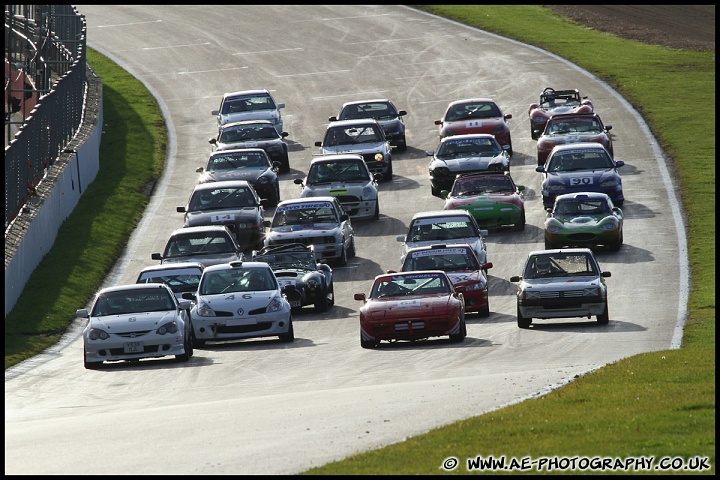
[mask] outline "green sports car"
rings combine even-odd
[[[524,191],[525,187],[521,185],[516,185],[509,173],[497,172],[498,173],[484,172],[457,176],[450,191],[446,190],[441,191],[441,197],[445,199],[444,210],[463,209],[472,214],[481,228],[488,229],[494,229],[511,225],[516,231],[523,231],[525,226]]]
[[[618,251],[623,243],[623,213],[621,209],[615,206],[609,196],[603,193],[582,192],[578,193],[557,195],[553,208],[548,208],[545,224],[545,249],[552,249],[566,246],[577,247],[594,247],[600,245],[608,246],[611,251]]]

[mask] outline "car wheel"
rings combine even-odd
[[[510,147],[508,150],[509,157],[513,155],[513,151],[512,142],[510,138],[508,141],[509,148]]]
[[[460,332],[456,334],[452,334],[448,336],[451,342],[461,342],[465,339],[467,334],[466,329],[466,324],[464,316],[463,317],[460,321],[461,325]]]
[[[486,301],[485,305],[479,312],[479,313],[481,317],[489,317],[490,313],[489,304],[489,297]]]
[[[330,306],[334,306],[335,303],[334,298],[334,286],[332,283],[329,288],[328,295],[328,305]]]
[[[290,170],[289,160],[289,156],[286,152],[280,159],[280,164],[279,173],[288,173]]]
[[[361,333],[360,343],[362,348],[368,349],[372,349],[377,347],[379,343],[379,342],[367,340],[362,339],[362,334]]]
[[[376,202],[375,213],[374,211],[373,219],[378,219],[379,217],[380,212],[379,203],[379,197]]]
[[[294,329],[292,319],[290,316],[289,323],[289,328],[287,332],[283,334],[279,335],[279,337],[280,341],[285,342],[292,342],[295,340],[294,333]]]
[[[518,223],[514,225],[515,232],[516,231],[524,231],[526,222],[526,218],[524,208],[521,213],[521,217]]]
[[[205,346],[206,342],[205,340],[200,340],[196,338],[194,338],[194,348],[197,347],[201,347]]]
[[[605,306],[603,314],[597,316],[596,318],[599,325],[605,325],[609,323],[609,313],[608,306],[607,302],[605,302]]]
[[[538,137],[537,136],[534,132],[533,125],[531,121],[530,123],[530,127],[531,137],[533,140],[537,140]]]
[[[545,239],[545,250],[549,250],[554,248],[554,245],[549,240]]]
[[[314,305],[315,311],[320,312],[327,312],[329,305],[327,291],[325,291],[322,296],[321,294],[317,301]]]
[[[517,308],[517,323],[519,328],[528,328],[532,322],[532,318],[524,317],[521,314],[521,312],[519,306]]]
[[[611,251],[616,252],[620,250],[622,242],[622,239],[620,234],[618,234],[618,237],[610,243],[609,247]]]
[[[193,353],[192,341],[189,333],[184,340],[183,348],[185,353],[180,355],[176,355],[175,358],[178,362],[187,362]]]
[[[387,173],[383,175],[382,181],[387,182],[391,181],[393,174],[393,168],[392,161],[390,161],[388,167]]]
[[[269,198],[268,207],[276,207],[280,201],[280,192],[279,183],[276,187],[274,194]]]
[[[83,350],[83,356],[84,368],[87,369],[96,369],[100,368],[103,362],[90,362],[86,360],[86,352],[87,351]]]
[[[347,253],[347,256],[348,258],[352,258],[356,256],[356,252],[354,240],[354,235],[351,240],[351,243]]]
[[[403,134],[398,143],[397,149],[399,152],[403,152],[407,150],[406,140],[406,136]]]

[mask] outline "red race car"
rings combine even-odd
[[[550,117],[556,114],[569,113],[591,113],[594,111],[592,102],[586,97],[581,97],[577,89],[567,90],[557,90],[549,87],[544,89],[540,96],[540,103],[533,103],[529,105],[528,114],[530,122],[531,139],[537,139],[544,129],[547,122]]]
[[[411,271],[442,270],[447,273],[457,291],[462,293],[465,301],[466,313],[476,312],[482,317],[489,317],[488,282],[486,270],[493,267],[492,263],[481,265],[473,249],[467,244],[438,244],[430,246],[411,248],[405,257],[401,271],[406,272]],[[390,269],[387,273],[397,273]]]
[[[430,337],[449,336],[451,342],[461,342],[467,335],[465,319],[465,302],[463,294],[456,291],[449,277],[443,270],[405,272],[379,275],[375,279],[369,295],[362,293],[356,293],[353,298],[363,302],[360,312],[360,342],[362,348],[373,348],[378,346],[381,341],[411,341],[424,340]]]
[[[586,142],[599,143],[604,146],[612,158],[614,155],[612,138],[609,132],[613,125],[604,125],[597,113],[581,113],[577,114],[558,114],[551,117],[548,121],[542,134],[539,138],[537,144],[537,166],[543,166],[549,154],[555,146],[559,145]]]
[[[475,98],[454,101],[449,104],[443,118],[435,121],[435,125],[439,125],[439,135],[441,139],[445,137],[453,135],[483,133],[494,135],[499,144],[512,156],[513,151],[509,125],[507,121],[512,118],[512,114],[504,114],[495,102],[488,98]]]

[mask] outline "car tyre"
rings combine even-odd
[[[525,329],[529,327],[532,322],[532,318],[522,316],[521,313],[519,306],[517,308],[517,323],[519,328],[521,328]]]
[[[275,189],[275,190],[274,194],[270,197],[268,203],[268,207],[276,207],[281,200],[279,184],[278,184]]]
[[[103,362],[90,362],[86,360],[86,352],[87,351],[83,350],[83,356],[84,368],[92,370],[100,368]]]
[[[538,137],[534,132],[533,125],[531,121],[530,123],[530,127],[531,137],[533,140],[537,140],[538,138]]]
[[[460,332],[457,334],[453,334],[449,335],[450,342],[457,343],[461,342],[467,337],[466,322],[464,316],[463,317],[460,322],[461,324]]]
[[[379,343],[379,342],[369,340],[365,340],[362,338],[362,334],[361,333],[360,343],[362,348],[369,349],[373,349],[377,347]]]
[[[290,316],[289,323],[289,327],[288,332],[285,333],[280,335],[279,336],[280,341],[285,342],[292,342],[295,340],[293,322],[292,323],[292,318]]]
[[[347,257],[350,258],[352,258],[356,256],[356,250],[355,248],[354,235],[351,240],[351,243],[347,253]]]
[[[392,180],[393,172],[393,168],[392,161],[391,159],[388,166],[387,173],[383,174],[383,176],[382,181],[387,182],[391,181]]]
[[[332,283],[329,288],[328,295],[328,305],[332,307],[335,303],[334,296],[334,286]]]
[[[526,218],[524,208],[521,212],[521,217],[518,223],[514,225],[514,230],[517,231],[524,231],[526,222]]]
[[[374,219],[378,219],[379,217],[380,212],[379,203],[379,197],[376,202],[375,212],[374,213],[372,218]]]
[[[615,252],[619,251],[623,242],[622,241],[622,237],[620,233],[617,238],[611,242],[609,246],[611,251]]]
[[[489,317],[490,313],[489,304],[489,297],[486,301],[485,306],[480,310],[479,311],[480,316],[483,317]]]
[[[180,355],[175,356],[176,361],[181,362],[187,362],[193,354],[193,342],[190,334],[185,337],[183,347],[185,353]]]
[[[327,291],[325,291],[318,299],[314,304],[314,308],[316,312],[327,312],[329,305]]]
[[[290,170],[289,157],[286,153],[281,159],[281,165],[279,171],[281,173],[288,173]]]
[[[606,300],[603,314],[597,316],[597,323],[600,325],[607,325],[609,322],[609,313],[607,301]]]
[[[400,138],[398,142],[397,149],[399,152],[403,152],[407,150],[406,137],[404,133]]]
[[[552,242],[547,239],[545,239],[545,250],[549,250],[554,248],[554,246]]]

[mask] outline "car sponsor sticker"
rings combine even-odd
[[[466,253],[468,249],[462,248],[446,248],[442,249],[435,249],[427,250],[415,251],[411,253],[412,258],[431,257],[447,255],[462,255]]]
[[[419,307],[421,303],[417,300],[404,300],[399,302],[398,303],[398,307],[400,308],[404,308]]]
[[[316,202],[314,203],[301,203],[289,205],[278,207],[277,211],[282,212],[280,211],[295,210],[313,209],[326,208],[332,208],[332,204],[328,202]]]
[[[587,176],[578,176],[576,177],[571,177],[569,180],[569,184],[573,186],[578,186],[593,185],[593,177]]]
[[[213,222],[221,223],[227,221],[234,221],[235,219],[235,215],[233,214],[227,213],[225,214],[218,214],[212,215],[210,221]]]

